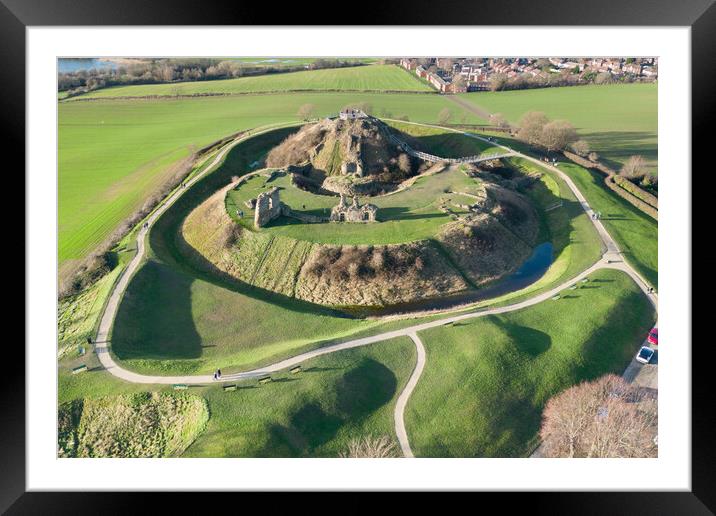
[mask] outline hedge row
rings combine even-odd
[[[170,93],[164,94],[136,95],[137,96],[126,95],[91,97],[66,97],[61,101],[77,102],[81,102],[115,100],[133,100],[138,99],[149,100],[185,98],[215,97],[253,96],[260,95],[275,95],[295,93],[355,93],[378,94],[401,94],[434,95],[438,93],[434,91],[391,90],[369,89],[314,89],[307,88],[303,89],[283,89],[277,90],[222,92],[221,91],[211,92],[202,92],[181,94],[174,94]]]
[[[598,162],[593,162],[569,151],[563,151],[563,155],[572,161],[586,168],[600,170],[605,176],[605,183],[607,187],[628,202],[656,220],[658,220],[658,206],[656,197],[643,190],[626,179],[617,175],[615,171],[603,164]],[[647,196],[653,198],[654,204],[644,201]],[[621,183],[629,183],[626,186]],[[638,190],[638,195],[635,190]]]
[[[592,169],[596,169],[608,176],[610,175],[614,175],[617,173],[615,171],[600,162],[596,162],[589,160],[574,153],[565,150],[563,153],[567,158],[582,166],[586,168]]]
[[[658,210],[652,206],[633,195],[616,183],[614,179],[624,179],[619,176],[613,174],[605,177],[605,183],[611,190],[631,204],[656,220],[658,220]]]
[[[655,208],[658,209],[658,198],[650,193],[642,189],[624,177],[618,175],[614,176],[614,180],[618,185],[643,201]]]

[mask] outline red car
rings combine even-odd
[[[658,345],[658,328],[654,327],[650,332],[647,339],[647,342],[652,345]]]

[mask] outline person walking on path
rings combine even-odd
[[[221,377],[221,370],[219,369],[217,369],[216,374],[217,379],[220,379]]]

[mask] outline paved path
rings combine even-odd
[[[412,456],[404,423],[404,408],[425,366],[425,349],[418,336],[420,331],[464,320],[515,311],[549,300],[558,293],[600,269],[609,268],[621,270],[632,278],[656,309],[658,300],[656,294],[649,291],[649,286],[637,272],[623,260],[618,247],[600,221],[590,218],[593,212],[584,197],[570,178],[557,168],[476,135],[452,130],[506,149],[512,153],[550,169],[560,176],[577,198],[598,232],[604,247],[604,254],[600,260],[575,277],[547,291],[525,300],[506,306],[482,309],[371,336],[347,341],[300,354],[264,367],[221,377],[221,382],[260,377],[284,370],[316,357],[343,350],[355,348],[404,336],[410,337],[416,345],[418,356],[416,367],[404,390],[399,396],[394,415],[396,432],[404,455],[408,457]],[[154,376],[135,373],[119,366],[112,357],[106,344],[111,327],[123,294],[131,278],[143,261],[145,248],[145,236],[153,224],[183,193],[186,189],[179,189],[147,219],[148,227],[140,230],[137,239],[137,252],[113,290],[100,323],[95,350],[102,365],[114,376],[130,382],[144,384],[209,384],[217,382],[209,375]],[[239,137],[222,149],[211,164],[200,174],[187,183],[188,188],[219,163],[226,153],[244,138]],[[252,136],[275,129],[275,127],[256,133]],[[415,124],[435,127],[427,124]]]
[[[424,345],[416,333],[410,333],[410,337],[416,345],[417,355],[416,365],[413,372],[404,389],[397,400],[394,411],[395,431],[404,457],[410,458],[414,457],[409,442],[404,422],[404,413],[408,400],[412,393],[421,375],[425,365],[425,357],[426,355]]]

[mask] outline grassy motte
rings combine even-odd
[[[146,393],[79,399],[59,405],[58,421],[59,457],[168,457],[180,455],[196,438],[204,428],[209,418],[209,413],[206,402],[200,397],[183,393]]]
[[[375,330],[382,324],[377,320],[354,319],[337,312],[242,284],[225,280],[200,257],[189,256],[180,248],[179,231],[187,214],[228,183],[233,175],[244,173],[254,161],[284,137],[288,130],[254,138],[238,145],[227,155],[223,166],[200,180],[191,188],[157,220],[150,233],[148,260],[132,279],[120,305],[111,335],[112,351],[125,367],[142,372],[160,374],[192,374],[209,373],[219,367],[228,372],[228,368],[241,369],[273,361],[335,340]]]
[[[431,329],[420,333],[427,355],[425,370],[406,409],[406,426],[414,453],[418,456],[445,457],[518,457],[528,455],[535,447],[542,409],[549,398],[569,386],[610,372],[621,374],[656,318],[652,306],[628,276],[618,271],[601,270],[591,275],[588,282],[575,290],[565,290],[558,301],[549,300],[529,308],[505,314],[480,318]]]

